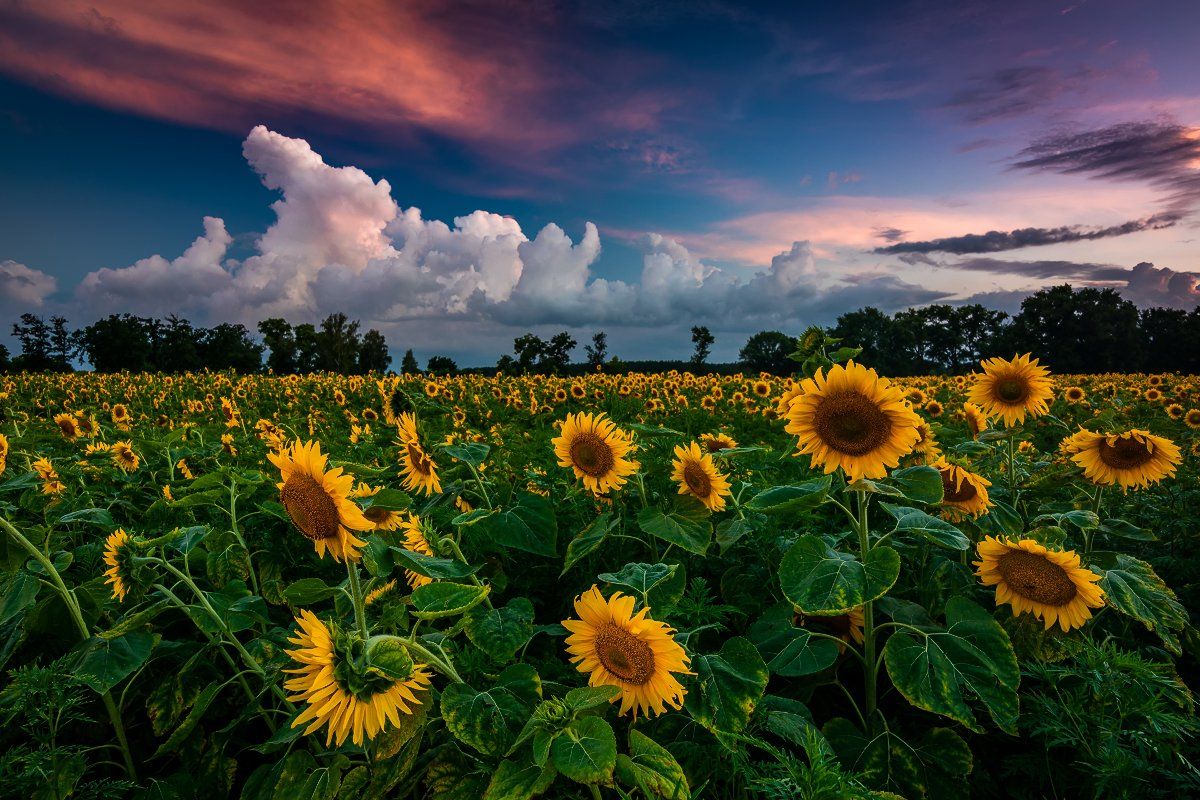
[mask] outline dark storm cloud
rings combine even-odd
[[[888,242],[898,242],[904,238],[908,232],[894,227],[878,227],[874,229],[875,236]]]
[[[999,252],[1027,247],[1093,240],[1170,227],[1182,217],[1182,212],[1167,211],[1139,220],[1132,220],[1115,226],[1097,227],[1074,225],[1051,228],[1028,227],[1009,231],[992,231],[982,234],[969,234],[926,241],[902,242],[874,249],[877,254],[916,254],[939,252],[963,255],[968,254]]]
[[[1142,307],[1165,307],[1185,309],[1195,308],[1200,301],[1200,273],[1180,271],[1165,267],[1159,268],[1148,262],[1142,262],[1130,268],[1107,264],[1050,260],[1026,262],[984,258],[974,258],[943,266],[970,271],[1022,276],[1030,278],[1060,280],[1086,286],[1115,288],[1127,299]]]

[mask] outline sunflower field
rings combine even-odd
[[[1188,616],[1200,601],[1200,377],[1173,375],[1054,375],[1031,354],[985,360],[972,375],[888,380],[827,338],[805,337],[793,378],[750,375],[433,376],[28,374],[0,375],[0,720],[0,796],[28,798],[428,798],[440,800],[555,798],[1063,798],[1200,796],[1200,746],[1191,690],[1200,644]]]

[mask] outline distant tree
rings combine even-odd
[[[1014,319],[1001,343],[1003,354],[1031,352],[1057,373],[1095,373],[1137,370],[1143,359],[1143,337],[1139,327],[1139,311],[1133,303],[1124,299],[1113,289],[1084,288],[1076,290],[1065,284],[1044,289],[1024,299],[1019,313]]]
[[[498,374],[511,375],[518,374],[518,365],[515,359],[511,355],[505,354],[500,357],[496,366]]]
[[[80,332],[79,340],[82,351],[97,372],[144,371],[152,368],[152,350],[149,321],[129,314],[119,315],[113,314],[92,324]]]
[[[12,366],[10,356],[10,352],[6,346],[0,343],[0,372],[6,372],[10,370]]]
[[[796,350],[796,340],[781,332],[775,331],[762,331],[751,336],[739,353],[739,360],[748,371],[759,372],[765,371],[777,375],[786,375],[795,371],[796,362],[790,360],[787,356]]]
[[[283,318],[269,318],[258,323],[257,328],[264,338],[264,344],[270,351],[267,360],[267,367],[276,374],[291,374],[297,372],[298,366],[297,362],[298,352],[296,338],[291,325]]]
[[[319,366],[322,370],[344,374],[354,373],[357,365],[360,342],[358,334],[359,324],[358,320],[351,322],[344,313],[330,314],[321,324],[321,329],[317,336],[318,340]]]
[[[570,353],[577,347],[577,342],[566,330],[555,335],[544,346],[538,368],[543,371],[556,373],[567,368],[570,363]]]
[[[882,374],[895,376],[913,374],[911,370],[912,359],[911,352],[915,345],[911,340],[912,332],[897,324],[885,313],[874,307],[866,307],[840,316],[831,332],[832,336],[841,340],[844,345],[863,347],[858,360],[876,369]]]
[[[15,360],[16,369],[30,371],[44,371],[52,368],[54,364],[51,354],[51,329],[42,318],[30,313],[20,315],[19,322],[13,324],[12,332],[21,344],[21,353]]]
[[[586,360],[588,365],[594,368],[601,365],[606,361],[607,355],[607,336],[605,332],[599,331],[594,334],[592,338],[592,345],[585,345]]]
[[[300,373],[310,373],[322,368],[320,361],[320,344],[319,335],[314,325],[310,323],[303,323],[295,326],[293,334],[296,348],[296,371]]]
[[[151,336],[152,354],[152,367],[167,372],[193,371],[206,366],[205,358],[201,351],[208,333],[207,329],[195,327],[187,320],[171,314],[163,324],[156,321],[146,327]]]
[[[1194,348],[1199,344],[1190,330],[1191,317],[1197,316],[1195,312],[1191,315],[1181,309],[1151,308],[1140,312],[1140,326],[1143,336],[1145,358],[1142,366],[1146,372],[1165,372],[1172,371],[1195,372],[1198,355]]]
[[[711,352],[711,347],[715,342],[715,338],[706,326],[694,326],[691,330],[691,340],[694,346],[694,352],[690,362],[695,366],[703,365],[708,359]]]
[[[518,368],[521,373],[527,373],[533,370],[543,358],[547,345],[541,338],[531,333],[528,333],[514,339],[514,351]]]
[[[56,368],[62,371],[73,371],[72,363],[78,353],[78,344],[75,334],[68,327],[68,320],[61,316],[54,316],[51,320],[50,342],[49,355]]]
[[[200,355],[203,366],[214,370],[231,369],[247,374],[261,371],[264,347],[253,341],[248,330],[242,324],[222,323],[204,332],[200,348]]]
[[[376,329],[370,329],[363,337],[358,356],[358,371],[364,374],[370,372],[385,373],[393,360],[389,353],[384,335]]]
[[[402,359],[401,374],[415,374],[420,372],[419,366],[412,349],[407,349]]]
[[[427,365],[427,370],[430,374],[439,375],[454,375],[457,371],[457,365],[455,361],[447,356],[436,355],[429,358]]]

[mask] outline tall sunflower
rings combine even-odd
[[[103,560],[108,568],[104,573],[107,577],[105,583],[111,585],[113,598],[123,603],[131,587],[130,575],[131,571],[131,538],[123,529],[119,528],[107,537],[103,553]]]
[[[677,445],[674,449],[675,459],[673,463],[672,479],[678,484],[678,493],[693,496],[713,512],[722,511],[725,507],[725,497],[731,496],[730,485],[726,477],[717,470],[711,454],[703,451],[695,441],[686,446]]]
[[[1130,488],[1143,488],[1169,477],[1173,477],[1182,458],[1180,448],[1171,440],[1154,435],[1144,430],[1133,429],[1119,434],[1104,434],[1083,430],[1071,437],[1072,460],[1084,470],[1084,476],[1093,483],[1100,485],[1119,484],[1124,491]]]
[[[952,464],[941,458],[931,465],[939,471],[944,491],[942,506],[943,515],[951,521],[960,521],[968,517],[976,518],[985,513],[993,504],[989,498],[987,489],[991,484],[988,480],[959,466]]]
[[[582,480],[586,488],[597,494],[602,494],[619,489],[626,483],[626,478],[637,470],[638,463],[626,457],[636,449],[631,440],[603,413],[570,413],[563,422],[560,435],[552,440],[559,466],[571,468],[577,478]]]
[[[304,610],[296,621],[299,629],[289,640],[296,648],[285,651],[300,667],[283,671],[296,676],[285,681],[284,687],[292,693],[288,700],[307,704],[292,723],[292,728],[306,726],[304,736],[326,727],[326,747],[336,742],[339,747],[349,736],[355,745],[371,740],[390,725],[399,727],[402,715],[413,715],[423,704],[424,698],[417,695],[427,693],[431,680],[425,665],[414,663],[406,679],[399,680],[360,662],[353,652],[363,647],[361,641],[326,624],[309,611]]]
[[[1016,616],[1027,611],[1043,621],[1047,631],[1057,622],[1063,632],[1080,627],[1092,616],[1091,609],[1102,607],[1104,591],[1096,585],[1102,577],[1081,565],[1080,557],[1075,551],[1052,551],[1032,539],[1025,539],[1015,542],[989,536],[977,546],[981,561],[972,562],[978,567],[977,575],[985,586],[996,586],[995,599],[997,605],[1008,603]]]
[[[1024,355],[1014,355],[1013,359],[1007,360],[998,357],[982,361],[983,373],[977,375],[968,395],[970,402],[979,405],[990,418],[1001,418],[1008,428],[1022,423],[1027,415],[1038,416],[1049,412],[1048,404],[1053,398],[1053,391],[1048,369],[1038,365],[1038,359],[1031,359],[1028,353]]]
[[[621,701],[620,714],[632,712],[635,718],[640,713],[651,716],[664,713],[667,706],[680,710],[686,691],[673,673],[688,674],[690,660],[683,648],[672,638],[673,630],[664,623],[650,619],[648,607],[634,613],[635,598],[616,592],[606,601],[597,586],[575,599],[574,606],[579,619],[564,620],[562,624],[571,634],[566,641],[570,659],[580,673],[589,673],[589,686],[611,685],[621,690],[612,702]]]
[[[799,437],[797,455],[809,454],[815,467],[820,465],[827,474],[841,467],[850,481],[885,477],[888,468],[897,466],[901,457],[911,452],[919,437],[918,426],[921,420],[908,404],[901,389],[872,370],[850,360],[846,365],[834,365],[827,375],[819,368],[814,377],[801,381],[801,392],[788,407],[786,431]]]
[[[365,542],[355,536],[353,531],[370,531],[375,526],[348,497],[353,487],[353,477],[339,468],[326,471],[327,456],[321,453],[319,442],[303,443],[298,440],[278,453],[270,453],[267,458],[281,471],[280,499],[297,529],[312,541],[319,557],[323,557],[326,551],[337,561],[357,561]]]

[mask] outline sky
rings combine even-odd
[[[751,4],[718,2],[516,2],[0,0],[0,323],[24,312],[65,316],[80,327],[110,313],[177,314],[202,325],[282,316],[297,324],[339,311],[385,333],[394,354],[449,355],[464,366],[492,364],[521,333],[570,330],[582,344],[600,329],[621,358],[680,358],[691,353],[690,326],[707,325],[716,336],[713,360],[732,360],[750,333],[768,328],[793,333],[869,304],[889,312],[930,303],[979,302],[1011,313],[1039,287],[1064,283],[1115,288],[1138,305],[1194,309],[1200,301],[1200,4],[1190,0],[1048,0]]]

